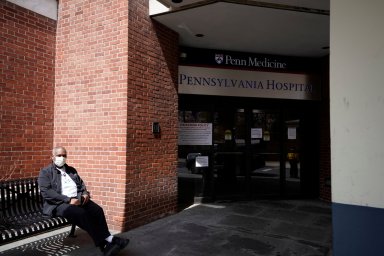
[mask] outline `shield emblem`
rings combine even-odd
[[[224,55],[222,54],[215,54],[215,60],[217,64],[221,64],[222,63],[224,59]]]

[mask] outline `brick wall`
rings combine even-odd
[[[0,8],[0,140],[0,179],[11,179],[15,178],[37,176],[41,167],[49,163],[50,151],[53,140],[53,120],[54,68],[56,21],[45,17],[5,1],[0,1]]]
[[[128,201],[130,208],[125,215],[129,217],[125,225],[130,226],[145,223],[148,219],[152,220],[163,214],[175,210],[177,195],[177,175],[176,171],[177,155],[178,111],[177,89],[178,41],[177,34],[157,23],[152,23],[148,16],[148,1],[130,0],[129,4],[128,59],[128,95],[127,150],[129,179],[127,183]],[[159,122],[161,129],[160,137],[152,134],[151,126],[152,122]]]
[[[120,231],[143,224],[175,211],[176,203],[177,99],[176,81],[177,63],[177,36],[172,32],[151,22],[148,15],[148,1],[144,0],[80,1],[62,0],[59,6],[59,19],[57,31],[57,40],[54,144],[64,146],[69,150],[68,163],[77,168],[91,192],[94,200],[102,205],[106,213],[108,223],[112,230]],[[163,132],[158,138],[151,133],[151,121],[159,121]]]
[[[329,57],[323,59],[323,63],[322,68],[323,68],[322,99],[320,110],[320,145],[319,166],[320,176],[319,174],[320,199],[327,201],[331,201],[331,174],[330,137],[330,107],[329,84]]]

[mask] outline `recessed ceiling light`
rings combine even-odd
[[[183,2],[183,0],[172,0],[173,3],[179,3]]]

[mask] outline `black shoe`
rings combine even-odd
[[[112,243],[118,245],[120,248],[121,249],[125,248],[128,244],[129,243],[129,239],[118,237],[114,236],[112,240]]]
[[[103,249],[103,255],[106,256],[113,256],[117,254],[121,249],[119,245],[114,243],[107,243],[107,244]]]

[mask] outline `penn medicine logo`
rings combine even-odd
[[[217,64],[222,64],[236,66],[258,67],[264,68],[279,69],[286,69],[287,67],[287,63],[278,61],[275,59],[271,59],[267,57],[255,57],[251,56],[240,58],[233,57],[230,55],[219,54],[215,54],[215,60]]]
[[[224,55],[222,54],[215,54],[215,60],[217,64],[222,64],[224,60]]]

